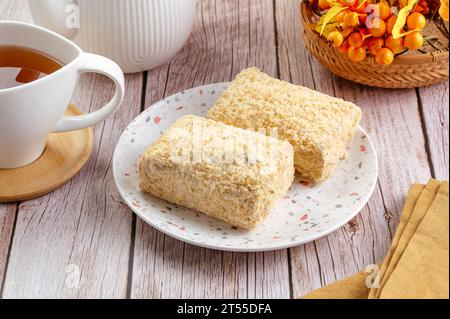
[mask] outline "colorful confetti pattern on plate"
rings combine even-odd
[[[155,228],[175,238],[194,245],[220,250],[246,252],[267,251],[292,247],[318,239],[342,227],[357,215],[368,201],[376,185],[378,172],[377,157],[373,146],[367,134],[360,127],[349,149],[349,156],[340,163],[333,176],[320,184],[314,185],[296,180],[286,196],[281,199],[266,220],[254,230],[250,231],[241,230],[221,221],[182,207],[177,206],[143,193],[139,190],[136,166],[139,157],[151,143],[158,139],[169,126],[182,116],[191,115],[206,116],[209,109],[228,86],[228,83],[210,85],[181,92],[163,100],[149,108],[134,120],[124,132],[119,141],[114,154],[113,165],[115,181],[123,200],[139,217]]]

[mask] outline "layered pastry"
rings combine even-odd
[[[294,149],[295,157],[295,167],[304,181],[319,182],[330,176],[340,160],[346,156],[348,146],[354,135],[361,118],[361,109],[354,104],[338,98],[331,97],[313,90],[275,79],[255,68],[245,69],[240,73],[209,112],[208,118],[236,127],[258,131],[262,129],[268,134],[272,134],[276,130],[279,138],[291,143]]]
[[[138,162],[138,170],[140,177],[140,188],[145,192],[172,203],[190,208],[225,221],[235,226],[246,229],[252,229],[267,217],[275,202],[289,190],[294,178],[294,156],[292,146],[287,142],[248,130],[233,127],[215,121],[193,116],[187,116],[174,123],[164,135],[147,149]]]

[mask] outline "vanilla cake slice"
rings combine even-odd
[[[268,134],[272,134],[274,128],[278,131],[279,138],[290,142],[294,148],[296,169],[305,181],[319,182],[330,176],[340,160],[346,157],[348,146],[354,135],[361,118],[361,109],[354,104],[337,98],[331,97],[313,90],[275,79],[254,68],[250,68],[241,72],[226,91],[208,113],[208,118],[241,128],[255,130],[265,129]]]
[[[175,122],[163,136],[149,147],[139,160],[138,165],[141,190],[154,196],[175,204],[187,207],[227,222],[240,228],[251,229],[264,220],[277,200],[286,193],[292,184],[295,170],[293,148],[289,143],[248,130],[244,130],[195,116],[187,116]]]

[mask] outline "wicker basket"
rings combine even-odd
[[[352,81],[374,87],[391,88],[411,88],[422,87],[431,85],[448,80],[449,76],[449,63],[448,38],[438,31],[436,27],[430,26],[431,30],[427,30],[426,35],[439,33],[439,38],[434,47],[428,46],[426,53],[410,53],[397,56],[392,64],[388,66],[384,66],[377,64],[371,55],[362,62],[354,62],[334,48],[316,31],[314,26],[311,22],[312,12],[308,9],[306,3],[301,3],[301,18],[304,30],[304,42],[307,49],[329,70],[336,75]]]

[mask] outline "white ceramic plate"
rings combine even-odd
[[[369,138],[362,128],[359,129],[350,147],[348,158],[340,163],[333,176],[324,182],[316,185],[301,183],[296,179],[288,194],[280,200],[265,222],[252,231],[246,231],[235,228],[224,222],[150,196],[141,192],[138,187],[138,176],[136,170],[136,164],[139,157],[151,143],[158,139],[171,124],[182,116],[189,115],[206,116],[208,110],[212,106],[229,84],[224,83],[208,85],[178,93],[152,106],[136,118],[125,131],[119,141],[114,154],[113,165],[115,181],[121,196],[130,208],[147,223],[170,236],[195,245],[220,250],[247,252],[266,251],[287,248],[306,243],[327,235],[341,227],[357,215],[368,201],[376,185],[378,169],[376,152]]]

